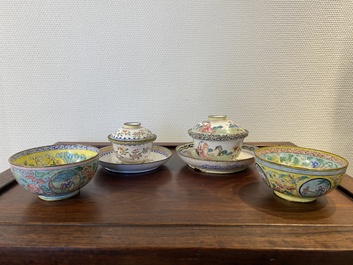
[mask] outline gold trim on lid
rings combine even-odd
[[[141,123],[139,122],[125,122],[123,126],[124,128],[129,129],[136,129],[141,128]]]
[[[210,121],[211,121],[226,120],[227,116],[228,115],[209,115],[208,117]]]

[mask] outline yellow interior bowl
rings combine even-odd
[[[348,161],[340,156],[324,151],[308,148],[289,146],[273,146],[271,147],[263,147],[255,150],[255,164],[260,177],[269,187],[273,189],[275,194],[282,198],[290,201],[303,202],[315,201],[317,197],[323,196],[337,187],[340,183],[345,173],[348,166]]]
[[[76,149],[66,148],[68,149],[56,150],[51,150],[51,149],[43,151],[39,151],[37,152],[33,150],[34,152],[30,154],[23,153],[19,153],[10,163],[14,165],[28,167],[46,167],[57,166],[75,163],[79,162],[84,161],[98,155],[95,151],[87,149]]]
[[[66,199],[78,194],[81,188],[87,184],[94,176],[98,167],[99,159],[99,149],[95,147],[82,145],[76,145],[55,145],[39,147],[25,150],[15,154],[9,158],[10,168],[17,182],[25,189],[35,194],[40,198],[44,200],[51,201]]]

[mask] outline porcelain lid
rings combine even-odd
[[[239,139],[244,138],[248,135],[248,131],[237,124],[234,121],[228,120],[226,115],[209,115],[207,120],[201,122],[192,128],[188,130],[189,135],[193,138],[201,140],[206,140],[221,141]]]
[[[149,130],[143,127],[142,127],[140,122],[125,122],[124,125],[115,132],[109,135],[108,138],[110,141],[119,142],[151,142],[155,140],[156,139],[156,135],[154,134]]]

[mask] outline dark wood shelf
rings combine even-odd
[[[177,155],[174,148],[177,143],[157,143],[171,148],[173,155],[167,163],[154,171],[137,174],[123,174],[111,173],[100,167],[92,181],[76,196],[66,200],[54,202],[47,202],[28,192],[14,182],[10,170],[0,173],[0,183],[7,183],[0,191],[0,264],[262,264],[351,264],[353,257],[353,204],[352,200],[353,180],[347,175],[339,189],[334,191],[312,203],[293,203],[278,198],[259,178],[254,165],[239,173],[219,176],[191,170]],[[288,142],[262,143],[252,143],[259,146],[274,145],[294,145]],[[102,147],[109,143],[84,143]]]

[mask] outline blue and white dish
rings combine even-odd
[[[139,164],[125,164],[118,159],[112,146],[108,146],[100,149],[99,160],[100,165],[109,171],[116,173],[141,173],[151,171],[159,167],[168,161],[172,154],[172,152],[167,148],[161,146],[153,145],[151,151],[149,158],[143,163]]]
[[[227,161],[217,160],[205,160],[200,157],[196,152],[193,143],[186,143],[176,147],[176,151],[180,158],[192,168],[208,173],[217,174],[226,174],[239,172],[244,170],[252,164],[254,163],[254,157],[253,152],[256,148],[256,147],[249,145],[244,144],[236,160],[232,161],[228,160]]]

